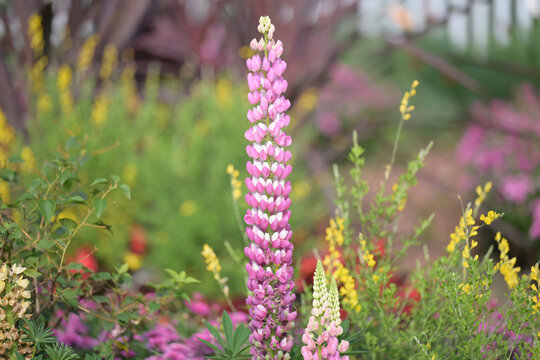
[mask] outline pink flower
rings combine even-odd
[[[523,173],[521,174],[507,176],[503,179],[501,191],[506,200],[517,203],[524,203],[527,197],[533,189],[533,182],[529,176]]]
[[[292,336],[286,333],[294,326],[296,315],[291,306],[295,298],[293,291],[292,245],[291,241],[292,233],[289,223],[291,215],[289,194],[291,190],[290,181],[286,180],[293,168],[287,163],[291,157],[290,151],[285,149],[291,144],[291,137],[283,130],[291,121],[286,113],[291,103],[282,95],[287,89],[287,81],[282,77],[287,65],[280,57],[283,51],[282,42],[273,40],[274,27],[268,17],[261,17],[258,29],[264,35],[258,42],[255,38],[250,44],[252,49],[263,53],[255,55],[245,62],[250,72],[247,77],[249,90],[248,99],[253,106],[246,114],[251,126],[245,133],[246,139],[251,142],[246,148],[246,152],[252,159],[245,164],[249,175],[245,182],[249,191],[245,199],[250,208],[244,217],[246,225],[246,234],[252,243],[243,250],[249,261],[246,265],[248,276],[247,286],[251,293],[245,301],[249,308],[251,336],[250,341],[252,345],[251,352],[254,358],[264,358],[271,353],[281,352],[288,353],[292,346]]]

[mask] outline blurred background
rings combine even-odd
[[[296,252],[297,274],[311,276],[314,247],[324,252],[324,230],[334,213],[331,167],[335,163],[345,166],[353,129],[358,132],[360,144],[366,149],[366,178],[374,187],[381,181],[397,128],[401,95],[415,78],[420,81],[413,118],[406,123],[397,160],[397,175],[418,150],[433,139],[435,144],[402,217],[403,231],[411,231],[418,218],[435,212],[434,222],[423,238],[434,258],[443,253],[461,213],[460,194],[465,202],[473,199],[475,185],[491,180],[495,185],[486,207],[506,214],[503,220],[482,231],[481,254],[492,244],[494,232],[501,231],[511,242],[511,256],[517,256],[521,269],[527,269],[538,260],[540,251],[540,19],[540,0],[257,0],[16,1],[0,0],[0,159],[18,155],[29,169],[37,169],[48,153],[81,138],[91,156],[85,169],[88,178],[116,174],[131,187],[131,202],[119,195],[103,217],[113,232],[87,230],[82,235],[71,259],[84,259],[89,267],[109,268],[117,262],[127,262],[141,283],[159,277],[165,267],[185,271],[204,282],[200,289],[207,297],[219,293],[200,253],[205,243],[211,245],[219,257],[233,293],[243,292],[243,241],[241,223],[245,207],[242,196],[235,202],[227,167],[231,163],[245,178],[246,112],[248,108],[245,61],[251,54],[248,44],[254,36],[260,15],[269,15],[277,30],[275,36],[284,42],[291,121],[289,131],[293,137],[292,222]],[[421,248],[400,265],[405,275],[423,253]],[[0,198],[9,203],[7,185],[0,179]],[[75,206],[58,217],[73,218],[80,216]]]

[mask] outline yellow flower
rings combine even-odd
[[[301,113],[306,113],[313,110],[316,107],[319,96],[318,94],[318,90],[314,87],[310,87],[303,92],[298,101],[297,105],[300,112]]]
[[[231,185],[232,192],[233,198],[234,200],[238,200],[241,196],[241,189],[242,183],[238,179],[239,175],[239,171],[235,169],[233,165],[229,164],[227,167],[226,172],[230,175],[231,179],[230,181]]]
[[[492,182],[488,182],[484,185],[483,189],[479,184],[476,188],[477,197],[475,201],[475,207],[478,208],[482,204],[492,187]]]
[[[73,97],[70,89],[72,78],[72,73],[71,69],[68,64],[63,64],[58,71],[57,80],[57,86],[59,93],[59,97],[61,109],[64,114],[68,114],[71,112],[73,105]]]
[[[462,251],[462,256],[464,260],[463,262],[463,266],[466,268],[469,268],[469,264],[468,260],[470,259],[470,251],[478,245],[478,242],[472,240],[470,246],[468,245],[470,244],[465,244],[464,248]],[[474,255],[476,256],[472,259],[474,260],[476,260],[478,259],[478,255]]]
[[[203,250],[201,253],[203,256],[205,260],[205,262],[207,266],[207,270],[213,273],[216,280],[220,279],[221,266],[220,265],[219,260],[213,250],[209,245],[205,244],[204,243]]]
[[[52,110],[52,101],[49,95],[45,93],[41,93],[38,95],[37,104],[37,112],[38,116],[40,115],[44,115],[48,113]]]
[[[225,108],[231,105],[231,100],[232,84],[230,80],[222,76],[218,81],[216,85],[216,92],[218,104],[221,108]]]
[[[457,245],[462,241],[466,240],[473,236],[477,235],[478,226],[474,226],[475,224],[474,218],[472,217],[473,213],[472,209],[468,209],[464,215],[460,218],[459,225],[455,227],[455,231],[450,235],[451,242],[447,245],[447,252],[452,253]]]
[[[34,170],[36,165],[36,161],[32,151],[29,146],[24,146],[21,150],[21,154],[20,155],[23,161],[21,165],[21,169],[25,171],[30,171]]]
[[[12,127],[8,124],[5,116],[1,109],[0,110],[0,145],[4,145],[8,146],[12,144],[15,138],[15,131],[13,127]]]
[[[107,120],[108,108],[108,100],[105,94],[102,91],[98,96],[93,105],[91,113],[91,118],[94,125],[100,126],[104,124]]]
[[[142,261],[141,256],[130,251],[125,255],[124,259],[124,263],[128,265],[130,270],[134,271],[140,269],[142,265]]]
[[[34,13],[30,15],[28,26],[28,33],[30,40],[30,47],[34,50],[34,54],[38,55],[42,52],[44,45],[43,35],[42,18],[39,14]]]
[[[86,39],[79,52],[77,62],[77,72],[81,73],[87,71],[91,64],[94,54],[99,38],[98,34],[93,35]]]
[[[116,67],[117,66],[118,52],[117,48],[112,44],[106,44],[105,48],[103,53],[102,64],[99,75],[101,79],[108,79]]]
[[[46,56],[41,56],[33,65],[30,71],[30,82],[32,86],[32,91],[37,94],[40,94],[43,90],[45,85],[44,78],[44,72],[47,65],[48,61]]]
[[[346,267],[344,267],[340,260],[340,254],[336,247],[337,246],[341,246],[344,242],[344,219],[336,216],[336,219],[330,219],[330,225],[326,230],[326,236],[325,240],[329,242],[329,253],[325,256],[323,263],[328,270],[332,277],[336,279],[340,284],[339,291],[342,297],[342,303],[354,311],[358,312],[362,309],[358,301],[358,294],[356,288],[356,282]]]
[[[506,283],[509,289],[512,289],[518,284],[519,280],[518,274],[521,269],[520,267],[514,267],[516,261],[516,257],[510,259],[508,255],[509,251],[509,245],[507,239],[501,236],[500,232],[497,232],[495,239],[498,244],[498,248],[500,252],[500,260],[495,266],[495,270],[500,272],[503,276]]]
[[[294,185],[292,191],[291,198],[296,199],[302,199],[306,197],[309,193],[311,189],[309,182],[302,180]]]
[[[495,211],[490,210],[487,215],[482,214],[480,217],[480,220],[485,221],[483,222],[487,225],[489,225],[495,220],[502,216],[502,214],[494,212]]]
[[[5,181],[2,179],[0,179],[0,200],[4,203],[10,203],[11,199],[10,196],[10,192],[9,183]]]
[[[408,104],[411,97],[413,97],[416,93],[416,88],[419,84],[418,80],[414,80],[411,85],[410,90],[405,92],[400,104],[399,110],[403,120],[409,120],[411,116],[410,112],[411,112],[416,108],[413,106]]]
[[[188,201],[184,201],[180,206],[180,212],[182,216],[187,217],[191,216],[192,215],[196,212],[197,208],[197,204],[194,201],[190,200],[186,200]]]
[[[134,76],[135,76],[135,66],[129,65],[123,69],[121,79],[122,79],[123,97],[124,105],[130,113],[134,113],[137,109],[139,105],[139,98],[137,93],[137,89]]]
[[[71,85],[72,77],[72,72],[70,66],[66,64],[62,64],[58,71],[57,80],[57,86],[60,91],[68,90]]]

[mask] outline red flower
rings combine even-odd
[[[133,224],[130,229],[130,250],[134,253],[138,255],[144,255],[147,250],[147,238],[145,230],[142,226],[137,224]]]
[[[94,249],[87,245],[84,245],[78,249],[73,257],[68,258],[67,263],[78,263],[86,268],[91,270],[95,273],[98,269],[98,264],[96,259],[93,254],[94,253]],[[69,272],[76,273],[81,273],[83,278],[83,279],[87,279],[90,275],[89,271],[83,270],[77,270],[73,269]]]

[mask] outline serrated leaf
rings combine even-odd
[[[126,197],[130,200],[131,200],[131,191],[129,186],[125,184],[123,184],[119,186],[119,187],[124,193]]]
[[[98,198],[97,197],[93,199],[93,203],[96,214],[97,217],[100,218],[106,208],[108,203],[107,199],[104,199]]]
[[[47,223],[51,220],[54,213],[56,207],[56,203],[53,200],[49,199],[43,199],[38,201],[38,207],[45,220]]]

